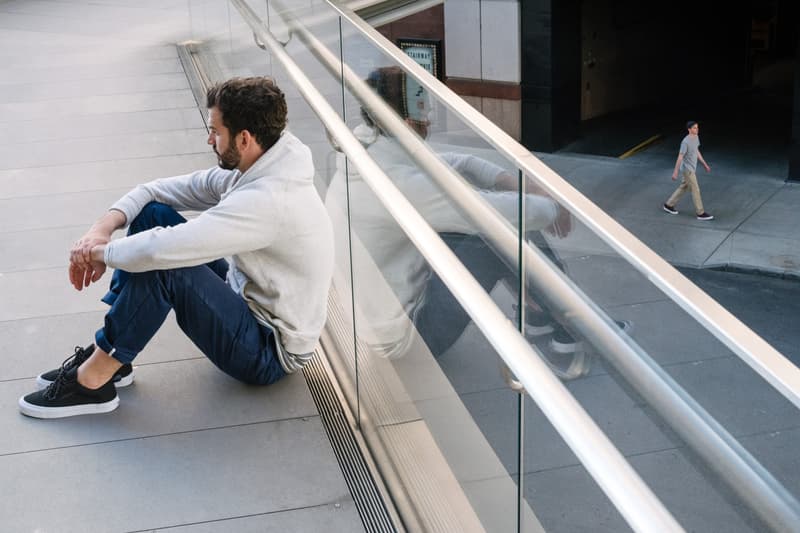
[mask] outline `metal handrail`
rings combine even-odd
[[[570,323],[581,332],[684,440],[766,524],[777,530],[785,530],[793,524],[800,524],[800,506],[792,494],[768,471],[720,424],[645,352],[631,340],[620,337],[610,319],[604,319],[605,313],[561,272],[554,268],[541,251],[523,242],[522,257],[526,275],[557,313],[570,317]],[[514,261],[519,250],[519,240],[514,228],[488,204],[448,166],[418,137],[410,132],[406,125],[388,105],[358,76],[335,56],[288,11],[279,14],[322,64],[356,96],[382,127],[445,192],[460,210],[508,261]],[[577,195],[584,198],[558,176],[553,176]],[[460,97],[453,95],[449,103]],[[315,20],[323,15],[315,13]]]
[[[405,70],[460,119],[471,126],[474,131],[527,174],[538,179],[539,184],[612,248],[616,251],[744,361],[793,404],[800,409],[800,370],[738,319],[625,229],[495,124],[471,106],[405,54],[372,27],[346,7],[332,0],[325,1],[379,49]]]
[[[243,0],[230,0],[262,43],[268,47],[274,58],[279,61],[292,81],[369,186],[469,314],[475,324],[529,391],[531,396],[559,433],[634,530],[639,531],[683,531],[680,526],[600,429],[545,364],[540,357],[498,308],[491,298],[436,233],[427,223],[371,157],[342,120],[250,8]]]

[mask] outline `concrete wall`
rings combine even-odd
[[[772,19],[773,49],[794,58],[800,19],[800,0],[756,0],[751,3],[720,3],[713,0],[681,0],[646,4],[629,0],[448,0],[444,4],[379,29],[393,41],[402,36],[443,40],[443,69],[445,81],[451,88],[515,138],[533,150],[552,151],[580,137],[581,121],[630,110],[681,108],[749,87],[764,65],[770,66],[775,59],[750,49],[753,22],[767,12]],[[795,115],[798,106],[795,93]]]
[[[448,59],[447,76],[452,77],[511,83],[520,83],[520,73],[519,4],[517,0],[447,0],[445,4],[445,40]]]
[[[445,40],[444,21],[444,9],[442,5],[439,5],[386,25],[375,28],[388,39],[395,43],[400,38],[416,38],[420,39]]]
[[[526,0],[521,6],[521,142],[530,149],[540,151],[552,151],[572,140],[578,135],[580,119],[580,0]]]
[[[797,51],[795,62],[793,101],[791,137],[789,151],[789,168],[788,179],[792,181],[796,181],[800,182],[800,39],[798,39],[796,47]]]
[[[520,140],[521,120],[519,83],[521,79],[520,54],[520,25],[518,0],[447,0],[444,5],[445,29],[446,76],[448,86],[515,139]]]

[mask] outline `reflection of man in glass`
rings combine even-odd
[[[347,257],[347,245],[351,242],[360,337],[376,352],[387,357],[401,356],[407,351],[415,328],[435,357],[444,353],[458,338],[470,322],[470,318],[372,193],[368,185],[351,169],[346,183],[343,156],[328,191],[326,203],[336,228],[339,257]],[[476,232],[474,225],[465,220],[431,179],[411,161],[397,142],[385,133],[366,111],[362,110],[363,123],[353,131],[389,177],[489,293],[499,281],[506,281],[509,287],[516,287],[518,276],[494,254]],[[475,187],[480,195],[515,226],[519,217],[518,180],[501,167],[469,153],[439,153],[442,159]],[[407,83],[405,74],[396,66],[375,70],[366,81],[423,139],[428,135],[430,105],[424,90],[416,84]],[[560,236],[568,234],[571,228],[570,216],[540,189],[532,186],[526,200],[526,227],[539,243],[545,244],[541,231]],[[545,311],[534,304],[525,313],[530,336],[546,338],[565,355],[566,363],[555,369],[563,377],[575,377],[585,370],[581,364],[577,370],[572,357],[579,344]],[[349,192],[352,241],[348,239],[345,199]],[[349,274],[339,271],[336,286],[349,285]],[[416,85],[420,89],[409,92]]]

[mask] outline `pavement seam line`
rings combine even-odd
[[[756,208],[750,211],[750,213],[738,224],[730,230],[728,237],[722,240],[703,261],[701,264],[701,268],[706,268],[705,265],[708,261],[727,240],[733,236],[742,225],[746,222],[770,200],[782,190],[785,188],[785,182],[784,185],[774,191]],[[730,265],[730,255],[727,259],[726,265]]]
[[[22,455],[33,454],[77,448],[89,447],[101,445],[158,438],[171,436],[237,428],[290,421],[306,421],[313,418],[320,418],[318,414],[308,414],[295,416],[227,425],[190,429],[179,431],[129,437],[118,439],[114,439],[61,446],[20,451],[0,454],[0,458]]]
[[[161,525],[154,529],[150,528],[141,530],[130,530],[125,533],[150,533],[167,529],[208,524],[213,524],[235,520],[250,518],[269,516],[289,512],[322,508],[325,508],[333,504],[341,503],[341,501],[333,501],[314,505],[310,505],[281,509],[259,513],[253,513],[200,521],[190,522],[168,525]]]

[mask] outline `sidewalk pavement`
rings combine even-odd
[[[44,421],[27,418],[18,412],[17,398],[35,389],[35,375],[60,363],[76,345],[90,343],[106,309],[99,301],[106,279],[79,293],[67,283],[68,248],[117,197],[142,181],[214,165],[201,115],[174,46],[189,34],[187,2],[140,0],[38,2],[13,0],[0,3],[0,121],[6,133],[0,152],[0,362],[0,529],[4,531],[112,532],[119,531],[312,531],[356,531],[363,527],[303,374],[293,375],[270,387],[251,387],[235,381],[216,369],[182,333],[172,315],[136,362],[136,383],[120,391],[121,405],[113,414]]]
[[[704,158],[713,166],[711,175],[698,167],[698,175],[704,206],[715,218],[710,221],[699,221],[695,217],[691,196],[688,192],[677,205],[678,215],[671,215],[662,210],[662,205],[680,182],[670,180],[680,139],[664,141],[653,153],[644,152],[623,160],[617,158],[569,153],[536,154],[547,164],[638,238],[673,265],[696,268],[728,268],[794,277],[800,276],[800,234],[797,230],[800,220],[800,184],[784,181],[785,172],[780,161],[769,165],[759,165],[759,153],[749,159],[737,151],[704,152]],[[675,154],[670,153],[669,148],[675,148]]]

